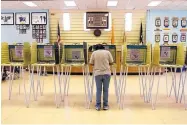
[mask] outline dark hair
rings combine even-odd
[[[104,49],[106,48],[101,44],[97,44],[95,49],[97,50]]]

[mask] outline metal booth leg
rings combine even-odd
[[[55,66],[53,66],[53,75],[54,85],[55,97],[55,102],[57,109],[59,106],[58,105],[58,101],[56,89],[56,85],[55,74]]]
[[[12,77],[10,77],[9,90],[9,101],[11,98],[12,90],[12,86],[14,78],[15,66],[13,66],[13,72],[10,76]],[[10,67],[10,73],[11,71],[11,65]]]
[[[116,68],[114,67],[112,67],[113,72],[113,76],[114,82],[115,92],[117,103],[119,102],[119,97],[118,84],[116,73]],[[121,67],[122,67],[122,66],[121,65]],[[120,72],[120,74],[121,74],[121,73]]]
[[[156,108],[155,104],[156,105],[158,93],[160,81],[161,73],[161,67],[159,67],[159,76],[157,84],[157,87],[155,100],[154,103],[152,98],[152,110],[155,110],[155,106]]]

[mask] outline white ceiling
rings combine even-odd
[[[161,0],[162,2],[159,6],[155,7],[147,7],[148,3],[153,0],[118,0],[118,2],[117,7],[107,7],[107,0],[75,0],[77,6],[75,7],[66,7],[64,4],[63,0],[42,1],[32,1],[39,6],[35,7],[29,7],[23,4],[22,1],[18,0],[17,1],[13,0],[15,1],[1,1],[1,8],[4,9],[49,9],[62,10],[66,10],[68,9],[73,10],[77,9],[84,10],[130,10],[139,10],[154,9],[181,10],[187,10],[187,0]],[[27,1],[29,0],[24,0]]]

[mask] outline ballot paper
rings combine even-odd
[[[52,50],[52,46],[44,46],[44,57],[52,57],[52,53],[53,55]]]
[[[15,46],[15,53],[16,57],[23,57],[23,46]]]

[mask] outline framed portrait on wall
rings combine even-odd
[[[181,21],[181,27],[184,28],[187,26],[187,22],[186,17],[183,17]]]
[[[160,34],[156,34],[155,37],[155,42],[160,42]]]
[[[174,43],[178,42],[178,36],[175,32],[173,35],[172,33],[172,42]]]
[[[186,42],[186,34],[184,33],[185,34],[181,34],[181,42]]]
[[[167,29],[169,26],[169,17],[165,17],[164,21],[164,25]]]
[[[163,41],[168,43],[169,41],[169,35],[166,35],[166,33],[163,37]]]
[[[161,21],[160,17],[156,17],[155,21],[155,25],[156,27],[160,27],[161,25]]]
[[[45,12],[32,12],[31,15],[31,19],[32,25],[42,25],[40,24],[44,25],[47,25],[47,13]]]
[[[1,13],[1,25],[14,25],[14,13]]]
[[[179,27],[178,26],[178,18],[177,17],[173,17],[172,20],[172,26],[175,28]]]
[[[26,12],[21,12],[19,13],[15,13],[15,24],[18,25],[30,25],[30,13]]]

